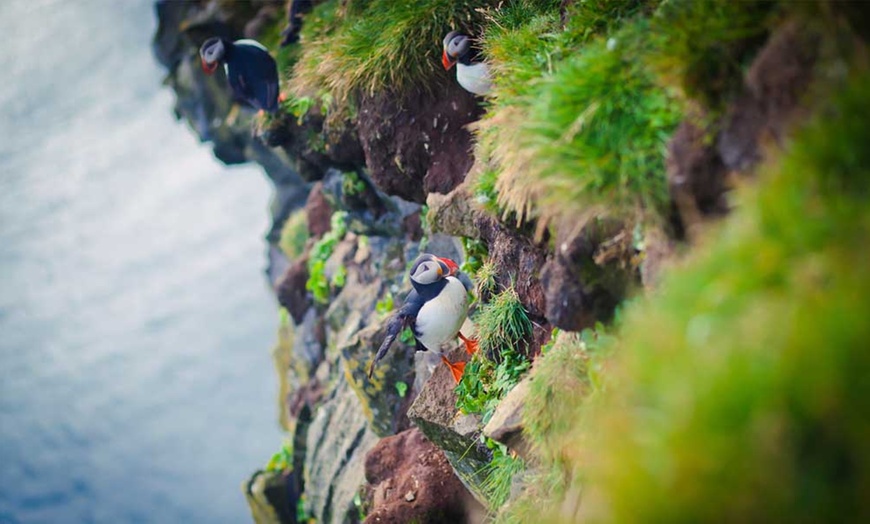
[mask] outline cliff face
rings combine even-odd
[[[823,2],[797,7],[775,2],[729,4],[622,0],[610,2],[422,2],[412,7],[384,1],[156,2],[160,24],[153,47],[177,96],[176,111],[224,163],[259,162],[275,184],[270,275],[283,310],[275,356],[281,383],[281,417],[292,445],[245,486],[256,521],[381,522],[480,521],[487,512],[504,522],[530,522],[546,513],[555,520],[621,519],[635,481],[662,497],[637,510],[654,515],[697,511],[693,498],[675,500],[664,476],[631,473],[652,465],[621,460],[616,443],[627,457],[671,460],[688,486],[698,479],[698,500],[719,501],[716,472],[728,469],[715,459],[705,471],[693,471],[692,446],[649,448],[630,439],[637,434],[654,443],[680,429],[667,401],[692,402],[709,397],[694,378],[719,368],[678,353],[685,376],[674,376],[655,356],[703,337],[702,351],[729,360],[735,348],[709,339],[711,332],[727,339],[730,330],[767,340],[769,330],[743,330],[731,311],[691,301],[669,303],[668,290],[682,289],[674,264],[682,264],[704,292],[750,297],[755,274],[790,282],[791,258],[781,258],[782,274],[756,264],[740,267],[742,253],[723,248],[720,263],[703,257],[704,250],[741,242],[763,252],[771,245],[787,251],[802,243],[787,227],[764,241],[728,231],[768,213],[782,213],[800,230],[806,219],[795,209],[771,208],[763,195],[796,187],[818,192],[817,179],[776,172],[778,159],[792,156],[791,140],[815,115],[838,114],[838,96],[858,80],[866,48],[845,8]],[[407,267],[423,251],[455,259],[474,282],[473,326],[483,350],[468,363],[460,385],[403,336],[369,380],[365,371],[386,333],[386,322],[408,292]],[[198,67],[197,48],[206,37],[256,38],[276,53],[286,99],[278,115],[262,118],[233,105],[223,76],[205,77]],[[439,41],[453,27],[472,33],[491,67],[495,88],[488,100],[467,93],[438,65]],[[700,442],[758,445],[763,438],[737,424],[719,430],[715,402],[733,399],[751,413],[763,399],[743,394],[726,386],[693,414]],[[761,493],[767,486],[789,494],[802,483],[800,448],[776,457],[798,477],[793,485],[750,473]],[[769,412],[798,438],[808,437],[797,414],[786,410]],[[861,142],[866,107],[857,104],[854,126],[839,138],[843,144]],[[764,517],[765,509],[747,496],[735,517]],[[279,47],[287,14],[299,31],[298,41]],[[662,418],[620,417],[612,413],[642,412],[646,398]],[[835,439],[825,444],[862,457],[862,446]],[[761,305],[748,299],[729,305],[749,314]],[[764,382],[754,386],[781,393],[791,385]],[[824,143],[798,138],[825,159]],[[653,318],[669,327],[659,340]],[[867,173],[861,157],[847,168]],[[838,249],[819,242],[816,254]],[[452,358],[467,358],[458,347]]]

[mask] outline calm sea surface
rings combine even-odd
[[[31,522],[244,522],[250,519],[238,485],[280,446],[275,404],[276,384],[269,355],[278,315],[263,275],[269,185],[257,168],[226,169],[171,115],[172,94],[160,85],[163,74],[151,56],[149,44],[156,25],[150,0],[0,0],[0,323],[0,523]]]

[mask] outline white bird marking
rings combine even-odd
[[[488,65],[483,62],[470,65],[457,64],[457,80],[460,85],[468,91],[478,95],[487,95],[491,90],[492,84]]]
[[[264,51],[268,52],[268,49],[260,43],[254,40],[250,39],[241,39],[235,41],[234,44],[239,45],[248,45],[256,47]]]

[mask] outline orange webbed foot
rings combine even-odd
[[[457,384],[459,383],[464,372],[466,362],[450,362],[447,358],[442,355],[441,359],[444,364],[448,366],[454,379]]]
[[[465,343],[466,351],[469,355],[475,354],[478,350],[479,345],[477,340],[473,339],[466,338],[460,331],[457,336]]]

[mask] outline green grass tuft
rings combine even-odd
[[[523,140],[529,149],[529,171],[522,175],[528,184],[534,184],[537,205],[570,211],[593,207],[607,208],[611,213],[632,213],[638,209],[656,214],[663,212],[668,202],[664,160],[667,141],[682,117],[673,100],[652,82],[650,75],[638,65],[633,43],[634,31],[623,31],[608,39],[600,39],[586,46],[580,54],[566,61],[563,67],[542,84],[537,102],[533,105],[523,130]],[[515,176],[499,179],[499,187],[517,181]]]
[[[493,297],[492,301],[482,306],[475,319],[478,332],[478,338],[480,351],[496,362],[501,362],[507,352],[525,353],[532,330],[532,325],[520,300],[515,289],[511,287]]]
[[[492,450],[492,458],[485,468],[483,481],[481,485],[481,489],[488,503],[489,507],[493,513],[503,506],[507,501],[510,495],[514,477],[525,469],[525,464],[523,460],[510,452],[505,445],[488,438],[484,441],[488,448]]]
[[[440,66],[441,41],[450,28],[475,26],[483,17],[476,9],[493,3],[488,1],[421,0],[414,2],[396,2],[389,0],[371,0],[366,2],[352,2],[346,8],[337,10],[334,18],[319,28],[316,36],[303,32],[304,52],[294,72],[294,82],[310,91],[325,90],[331,93],[340,104],[345,103],[351,94],[358,91],[368,93],[383,91],[404,92],[413,86],[427,89]]]

